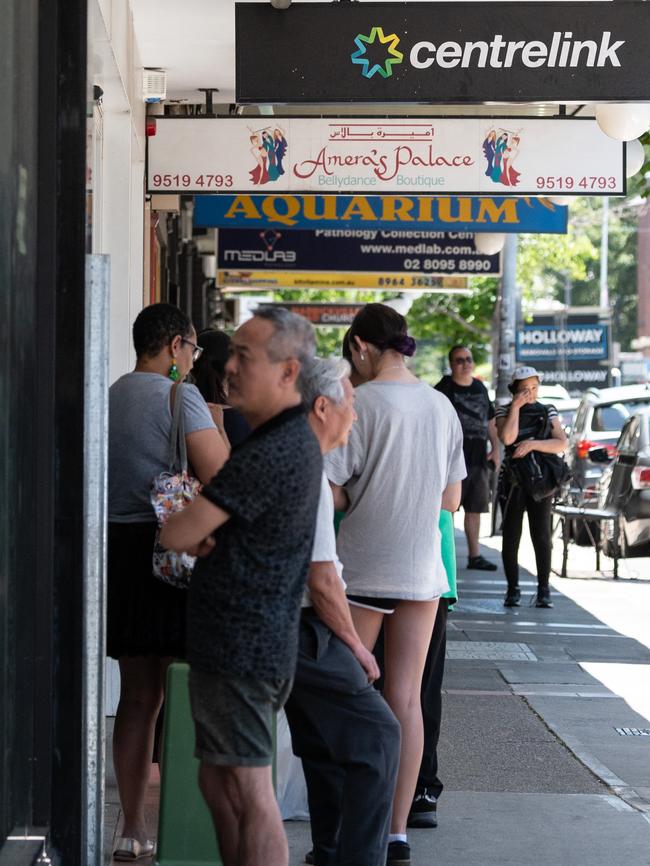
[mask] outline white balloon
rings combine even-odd
[[[637,138],[647,131],[650,126],[650,103],[629,103],[627,104],[602,104],[596,106],[596,119],[601,130],[607,135],[619,141],[628,141]]]
[[[494,255],[498,253],[502,250],[505,243],[506,237],[505,233],[487,233],[479,232],[474,235],[474,240],[476,251],[485,255]]]
[[[561,206],[568,206],[572,201],[573,197],[569,196],[546,196],[547,200],[556,205]]]
[[[639,172],[645,161],[645,153],[643,145],[637,138],[626,143],[626,177],[630,178]]]

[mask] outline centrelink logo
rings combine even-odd
[[[435,65],[443,69],[462,68],[510,68],[514,65],[522,65],[529,68],[580,68],[622,67],[618,54],[626,40],[612,41],[612,31],[602,31],[600,41],[575,39],[571,31],[555,31],[550,42],[531,40],[506,41],[501,34],[495,34],[489,42],[484,40],[467,42],[445,41],[435,44],[429,41],[421,41],[414,44],[409,53],[409,64],[415,69],[426,69]],[[370,78],[377,73],[386,79],[392,75],[392,66],[402,62],[403,54],[395,49],[401,39],[394,33],[385,37],[382,27],[374,26],[368,36],[358,34],[354,41],[358,49],[350,55],[352,63],[361,65],[363,77]],[[367,46],[377,43],[388,44],[387,58],[383,64],[375,62],[372,66],[367,55]]]

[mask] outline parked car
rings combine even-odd
[[[637,411],[626,420],[616,447],[616,456],[607,466],[598,484],[599,507],[616,509],[621,515],[618,527],[609,522],[604,524],[602,543],[604,552],[612,556],[616,548],[622,557],[650,556],[650,408]]]
[[[569,393],[564,386],[557,384],[546,384],[542,382],[538,389],[538,400],[543,403],[550,403],[555,404],[559,401],[570,400],[571,398]]]
[[[635,412],[645,407],[650,407],[650,385],[632,385],[623,387],[600,389],[592,388],[585,392],[580,402],[571,432],[566,458],[572,474],[572,486],[582,492],[579,499],[592,500],[596,499],[596,486],[606,464],[592,460],[589,455],[590,449],[598,446],[605,447],[613,460],[616,453],[616,445],[625,421]]]
[[[553,405],[558,411],[560,418],[560,422],[567,436],[570,436],[574,421],[580,402],[580,398],[556,399],[544,396],[538,396],[538,401],[546,405]]]
[[[606,449],[611,461],[616,455],[616,446],[624,423],[633,413],[650,405],[650,385],[632,385],[605,389],[591,388],[584,393],[574,420],[565,457],[571,471],[569,504],[590,507],[598,507],[598,496],[597,485],[607,465],[602,459],[602,448]],[[571,523],[571,534],[577,545],[588,546],[600,540],[601,524],[596,521],[580,521]]]

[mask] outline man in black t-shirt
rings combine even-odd
[[[494,418],[494,409],[485,386],[473,376],[474,367],[472,353],[465,345],[455,345],[448,353],[451,375],[444,376],[436,386],[452,402],[460,420],[464,437],[464,455],[468,476],[463,480],[461,504],[465,512],[464,526],[468,545],[468,568],[491,571],[496,570],[497,566],[486,559],[480,554],[479,542],[480,514],[489,511],[490,492],[488,460],[497,468],[500,462],[500,453]],[[489,440],[490,452],[487,447]]]
[[[196,734],[196,756],[201,760],[199,783],[214,819],[224,866],[287,866],[288,847],[272,784],[273,715],[287,701],[296,664],[300,607],[310,562],[322,474],[321,448],[308,422],[297,385],[301,368],[314,354],[313,330],[307,321],[283,309],[264,308],[234,334],[231,357],[227,364],[230,403],[241,411],[253,431],[234,451],[221,470],[186,509],[169,518],[160,538],[165,547],[199,554],[189,587],[187,649],[190,666],[190,698]]]

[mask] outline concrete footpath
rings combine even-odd
[[[440,775],[446,787],[439,804],[439,828],[408,832],[415,866],[650,866],[650,560],[622,562],[620,581],[614,581],[607,569],[596,575],[593,551],[571,548],[568,579],[552,578],[554,610],[539,610],[527,604],[535,594],[534,561],[529,540],[524,533],[520,555],[522,606],[508,611],[502,604],[505,587],[500,558],[501,538],[482,538],[482,554],[499,566],[496,572],[468,571],[464,534],[457,528],[460,603],[449,618],[443,725],[439,751]],[[119,804],[111,765],[109,736],[106,821],[106,863],[110,862],[111,844],[119,822]],[[308,823],[286,822],[291,866],[300,865],[311,844]],[[154,766],[147,812],[151,831],[155,833],[158,793]]]
[[[647,575],[615,582],[605,574],[595,575],[593,551],[572,548],[569,568],[576,580],[553,579],[554,610],[541,610],[527,604],[535,592],[534,563],[528,538],[522,539],[522,607],[509,610],[503,608],[504,582],[500,559],[500,538],[482,538],[484,556],[499,565],[496,572],[467,571],[464,533],[457,531],[460,603],[449,618],[443,725],[439,752],[440,776],[446,786],[439,803],[439,828],[408,831],[414,866],[490,866],[496,864],[547,866],[650,866],[650,721],[616,693],[622,691],[633,705],[650,698],[650,648],[633,637],[622,633],[568,597],[585,590],[591,597],[586,607],[594,607],[593,596],[603,595],[607,609],[627,610],[622,622],[642,620],[641,630],[650,644],[650,569],[637,560],[627,572]],[[287,821],[292,866],[298,866],[310,845],[308,824]],[[606,669],[608,688],[585,668],[599,672]]]

